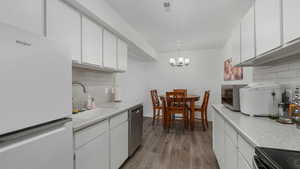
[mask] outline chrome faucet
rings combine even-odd
[[[82,83],[77,81],[73,81],[72,84],[73,85],[80,85],[82,88],[84,93],[87,93],[87,86]]]

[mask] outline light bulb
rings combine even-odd
[[[176,61],[175,58],[171,58],[169,59],[169,63],[171,66],[175,66],[176,65]]]
[[[184,63],[186,66],[190,64],[190,59],[189,58],[185,58],[184,61]]]
[[[183,57],[179,57],[178,60],[178,65],[180,66],[184,65],[184,58]]]

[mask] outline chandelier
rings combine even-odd
[[[169,60],[169,64],[173,67],[182,67],[190,65],[190,58],[186,57],[182,57],[181,54],[182,41],[178,40],[176,41],[177,47],[177,57],[171,57]],[[178,31],[178,27],[179,21],[178,23],[178,18],[179,17],[175,16],[176,13],[175,12],[171,10],[171,4],[169,0],[166,0],[163,4],[164,7],[166,12],[170,14],[174,14],[174,17],[173,17],[175,20],[175,30],[176,34],[181,34]]]
[[[185,57],[176,57],[178,58],[171,57],[169,60],[169,64],[174,67],[179,67],[188,66],[190,63],[190,59]]]
[[[181,54],[181,50],[182,42],[178,40],[177,43],[177,57],[171,57],[169,60],[169,64],[173,67],[181,67],[190,65],[191,60],[189,60],[191,59],[187,57],[183,57]]]

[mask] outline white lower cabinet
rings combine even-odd
[[[223,119],[219,114],[215,113],[214,115],[213,132],[213,148],[217,159],[219,163],[220,168],[223,169],[224,169],[224,146],[225,142],[224,125],[224,121]]]
[[[86,144],[81,147],[77,150],[76,151],[76,164],[75,162],[76,169],[109,169],[109,135],[107,131],[103,134],[95,138]]]
[[[115,128],[111,129],[110,134],[110,140],[111,146],[110,144],[111,150],[111,158],[110,156],[111,162],[110,160],[111,165],[111,169],[118,169],[124,163],[128,156],[128,121],[125,122]]]
[[[125,162],[128,157],[128,111],[125,112],[98,123],[90,126],[84,129],[78,131],[74,133],[75,143],[75,169],[118,169]]]
[[[238,161],[238,169],[252,169],[252,167],[250,167],[246,160],[244,158],[241,153],[237,153],[239,154]]]
[[[224,156],[224,163],[225,169],[238,169],[237,167],[238,163],[237,161],[238,155],[237,157],[238,153],[238,150],[236,146],[229,137],[230,136],[225,135],[225,143],[224,150],[225,148],[224,153],[225,151]]]
[[[81,130],[77,132],[75,132],[75,167],[77,169],[109,169],[109,124],[108,120],[106,120],[101,122],[84,129]]]
[[[252,159],[254,155],[254,148],[241,136],[238,133],[227,120],[226,120],[218,113],[214,111],[213,134],[213,149],[217,159],[220,169],[251,169]]]

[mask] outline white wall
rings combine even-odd
[[[223,80],[222,84],[248,84],[253,82],[253,68],[251,67],[244,67],[243,70],[244,74],[243,75],[243,80],[228,81],[224,81],[224,77],[222,74],[222,76]],[[232,57],[231,46],[230,41],[227,41],[227,42],[222,50],[223,60],[223,64],[224,62],[224,61],[231,58]],[[224,63],[222,66],[222,73],[223,75],[224,71]]]
[[[119,73],[115,75],[115,84],[112,84],[112,79],[115,74],[97,73],[93,73],[82,72],[78,70],[73,71],[73,78],[84,82],[88,82],[90,85],[94,84],[99,86],[97,87],[89,87],[97,89],[92,91],[92,96],[96,92],[99,97],[103,96],[104,99],[99,99],[105,102],[109,101],[110,97],[104,95],[104,88],[116,85],[121,88],[122,101],[127,102],[134,102],[138,101],[144,103],[145,116],[152,116],[152,105],[149,91],[152,89],[158,89],[159,93],[162,94],[175,88],[186,88],[190,94],[194,94],[203,96],[205,90],[211,90],[211,95],[210,104],[220,103],[220,87],[223,80],[223,56],[221,50],[195,50],[193,51],[186,51],[182,52],[182,56],[188,56],[191,60],[191,64],[187,67],[171,67],[168,61],[171,56],[177,56],[177,53],[163,53],[159,55],[159,60],[150,62],[133,57],[128,57],[128,71],[124,73]],[[209,113],[209,119],[211,119],[211,114]]]
[[[145,105],[145,112],[147,116],[152,116],[152,110],[149,90],[154,89],[158,89],[159,93],[163,94],[167,91],[173,90],[175,88],[186,88],[190,94],[203,95],[205,90],[211,90],[211,98],[210,103],[220,103],[220,87],[222,80],[222,69],[223,61],[221,53],[219,50],[195,50],[193,51],[186,51],[182,52],[182,56],[188,56],[191,60],[191,65],[187,67],[171,67],[168,61],[171,56],[177,56],[177,53],[172,52],[159,54],[159,58],[157,62],[152,62],[145,65],[147,70],[146,71],[147,74],[145,79],[148,79],[147,86],[147,95]],[[208,119],[211,119],[210,114]]]
[[[258,67],[254,68],[254,72],[253,76],[255,82],[263,82],[267,81],[270,82],[287,83],[296,82],[300,82],[300,54],[297,55],[277,62],[272,63],[271,66],[265,67]]]
[[[73,68],[72,75],[72,80],[80,82],[88,86],[88,92],[91,96],[95,98],[95,101],[96,105],[100,105],[104,103],[111,102],[112,100],[112,94],[110,91],[107,95],[105,92],[105,88],[112,89],[110,88],[114,87],[115,81],[115,76],[113,73],[109,73],[94,71],[76,68]],[[83,94],[82,88],[80,86],[76,85],[77,86],[73,86],[73,98],[81,100],[86,100],[87,95]]]
[[[133,57],[128,57],[128,68],[127,72],[123,73],[118,73],[116,76],[116,86],[119,86],[121,90],[121,96],[123,101],[128,102],[145,102],[147,90],[147,81],[145,66],[145,62]]]

